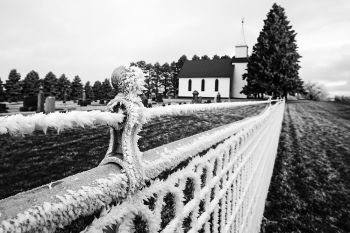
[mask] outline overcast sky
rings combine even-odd
[[[294,30],[298,33],[297,38],[299,52],[302,56],[300,75],[302,79],[321,82],[333,94],[341,94],[350,95],[350,0],[282,0],[278,1],[266,0],[215,0],[139,1],[55,0],[0,0],[0,76],[3,81],[7,79],[10,70],[16,68],[23,78],[31,69],[37,71],[42,78],[51,70],[58,76],[64,73],[71,79],[76,75],[80,76],[83,82],[101,80],[109,78],[114,68],[120,65],[127,65],[133,61],[142,60],[161,63],[175,61],[184,53],[190,58],[194,55],[234,55],[234,47],[240,40],[241,17],[245,18],[245,36],[250,52],[257,39],[267,13],[271,9],[273,2],[278,2],[284,8]]]

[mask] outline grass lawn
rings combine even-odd
[[[326,102],[292,101],[286,105],[285,114],[277,157],[267,200],[261,232],[350,232],[350,105]]]
[[[108,127],[97,127],[97,128],[65,130],[58,135],[53,131],[48,132],[48,136],[40,132],[34,132],[36,134],[23,137],[12,137],[8,135],[0,135],[0,199],[37,187],[92,168],[97,166],[104,156],[108,146],[109,140],[109,131]],[[190,136],[197,133],[239,120],[245,117],[257,114],[266,107],[263,105],[258,106],[249,106],[237,108],[233,108],[229,110],[218,110],[209,112],[201,112],[195,115],[168,117],[153,120],[144,126],[140,134],[139,146],[141,151],[148,150],[164,144]]]

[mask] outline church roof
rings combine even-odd
[[[186,77],[232,77],[233,70],[232,59],[228,58],[227,59],[223,59],[203,60],[199,60],[185,61],[185,62],[178,76],[179,78]]]

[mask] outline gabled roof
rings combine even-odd
[[[188,77],[232,77],[234,64],[233,66],[232,63],[232,59],[228,58],[227,59],[223,59],[203,60],[185,61],[185,62],[178,76],[179,78]]]

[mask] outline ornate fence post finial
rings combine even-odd
[[[133,192],[144,183],[144,171],[141,163],[142,155],[137,144],[138,138],[138,134],[142,127],[142,125],[145,121],[145,117],[143,113],[144,107],[139,96],[144,88],[144,77],[142,71],[136,67],[128,67],[120,66],[113,71],[111,79],[113,87],[117,90],[117,96],[107,104],[107,109],[112,112],[122,112],[125,116],[124,121],[119,124],[110,126],[110,141],[108,149],[104,159],[101,161],[100,165],[111,163],[119,165],[127,175],[129,180],[129,192]]]

